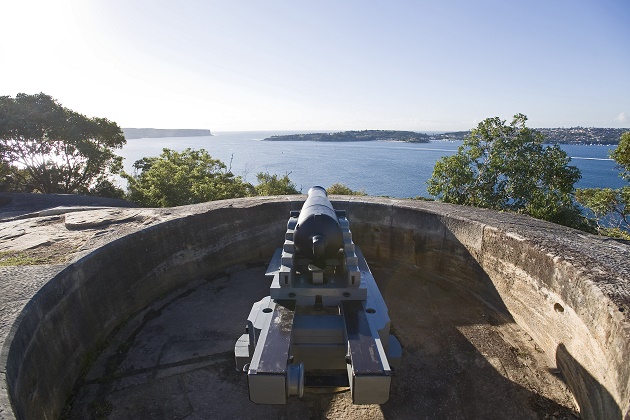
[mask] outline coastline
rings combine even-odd
[[[410,143],[428,143],[430,140],[429,135],[423,133],[408,131],[386,130],[364,130],[360,131],[348,131],[328,133],[288,134],[286,135],[276,135],[265,138],[263,141],[304,141],[327,142],[347,142],[370,141],[396,141]]]

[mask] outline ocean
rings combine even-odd
[[[212,136],[132,139],[117,153],[124,158],[124,170],[133,174],[133,162],[144,157],[158,156],[164,147],[179,151],[189,148],[207,150],[211,156],[224,162],[235,175],[239,175],[249,182],[256,184],[256,173],[263,172],[281,175],[287,174],[304,194],[312,185],[330,186],[335,183],[342,183],[354,190],[363,190],[370,195],[406,198],[421,196],[429,197],[425,184],[431,176],[435,162],[442,156],[454,154],[462,142],[434,141],[427,143],[382,142],[333,142],[284,141],[270,142],[261,140],[273,135],[291,134],[295,132],[219,132]],[[598,187],[620,188],[626,183],[618,174],[614,161],[608,158],[608,152],[616,146],[574,145],[560,145],[572,159],[571,163],[580,169],[583,178],[575,185],[579,188]]]

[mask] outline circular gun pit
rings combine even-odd
[[[500,313],[469,294],[458,292],[455,287],[425,279],[417,268],[398,264],[381,266],[372,270],[388,304],[394,330],[404,347],[403,361],[394,378],[390,400],[384,405],[353,406],[348,388],[307,388],[303,399],[291,398],[287,405],[257,405],[249,401],[246,374],[234,368],[233,342],[241,333],[251,304],[268,294],[269,280],[264,276],[265,266],[229,270],[231,274],[209,280],[199,279],[155,302],[134,317],[114,335],[75,390],[72,401],[65,414],[69,418],[87,418],[97,410],[109,418],[362,418],[413,418],[419,411],[429,416],[490,418],[496,415],[507,418],[539,418],[557,412],[557,418],[572,418],[577,411],[572,395],[559,376],[552,373],[541,350],[523,330]]]
[[[332,197],[334,206],[347,212],[353,239],[365,256],[387,305],[393,333],[403,346],[402,364],[393,377],[389,401],[381,405],[352,405],[347,389],[306,389],[303,399],[292,397],[286,405],[255,405],[248,400],[247,374],[235,370],[234,345],[243,332],[251,305],[269,294],[269,280],[263,274],[275,250],[282,246],[289,213],[302,207],[304,196],[237,199],[168,209],[168,218],[133,233],[101,242],[81,259],[67,265],[15,268],[9,274],[18,281],[11,291],[17,297],[1,311],[3,340],[0,355],[0,417],[15,418],[221,418],[557,418],[622,418],[630,416],[630,282],[630,245],[519,215],[431,202],[368,197]]]

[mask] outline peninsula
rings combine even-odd
[[[279,135],[269,137],[264,139],[264,141],[308,141],[331,142],[373,141],[396,141],[420,143],[428,143],[430,138],[427,134],[409,131],[381,130],[363,130],[361,131],[348,131],[332,133],[317,133],[301,134]]]
[[[212,136],[211,131],[207,129],[166,129],[144,128],[121,128],[126,139],[154,138],[175,137],[185,137],[208,136]]]

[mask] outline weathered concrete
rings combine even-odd
[[[506,330],[519,329],[506,340],[530,336],[548,358],[548,366],[553,369],[557,365],[578,402],[583,418],[622,418],[630,409],[630,368],[625,360],[630,351],[630,269],[627,264],[630,246],[520,216],[442,204],[388,199],[347,197],[333,204],[349,212],[354,239],[373,266],[382,264],[386,279],[382,285],[393,321],[406,353],[422,352],[423,341],[415,335],[413,305],[423,293],[430,293],[434,284],[483,303],[490,310],[481,314],[497,316]],[[11,329],[0,331],[3,339],[0,368],[6,382],[0,389],[0,416],[28,418],[53,418],[59,415],[75,383],[114,331],[149,305],[198,279],[214,278],[240,264],[264,263],[281,243],[289,210],[298,210],[304,197],[284,197],[273,199],[243,199],[170,209],[169,220],[154,225],[109,243],[65,268],[50,268],[50,275],[33,275],[34,293],[14,293],[3,299],[2,321]],[[462,317],[445,314],[458,327],[453,339],[470,343],[495,369],[508,358],[483,350],[484,334],[489,334],[479,319],[460,326]],[[397,392],[431,392],[426,382],[416,381],[412,375],[403,380]],[[511,382],[529,389],[528,379],[504,381],[497,376],[497,386],[502,389]],[[569,407],[561,398],[534,392],[539,397],[550,398],[562,407]],[[29,283],[17,269],[8,275]],[[487,392],[480,392],[475,398],[493,397]],[[433,343],[433,350],[440,352],[440,340]],[[450,370],[443,377],[458,380]],[[407,413],[413,413],[426,407],[419,405]],[[3,280],[3,290],[12,287]],[[444,300],[446,305],[462,302]]]
[[[354,406],[348,389],[307,389],[303,400],[291,399],[287,405],[255,405],[249,401],[246,375],[234,369],[233,338],[240,335],[251,304],[269,293],[270,280],[264,277],[265,266],[239,267],[218,277],[198,279],[153,303],[136,315],[114,336],[76,389],[63,417],[69,419],[89,419],[97,409],[111,419],[142,418],[344,418],[348,419],[483,418],[539,418],[556,413],[556,418],[572,418],[577,410],[571,394],[558,375],[550,371],[553,366],[529,336],[504,314],[449,284],[437,281],[418,268],[401,262],[387,266],[375,263],[372,269],[390,303],[390,312],[396,333],[404,341],[405,353],[401,369],[397,371],[389,401],[382,405]]]
[[[101,207],[137,207],[134,203],[125,200],[91,196],[86,196],[71,194],[41,194],[0,192],[0,220],[16,219],[59,214],[63,214],[72,211],[79,211],[92,208]]]

